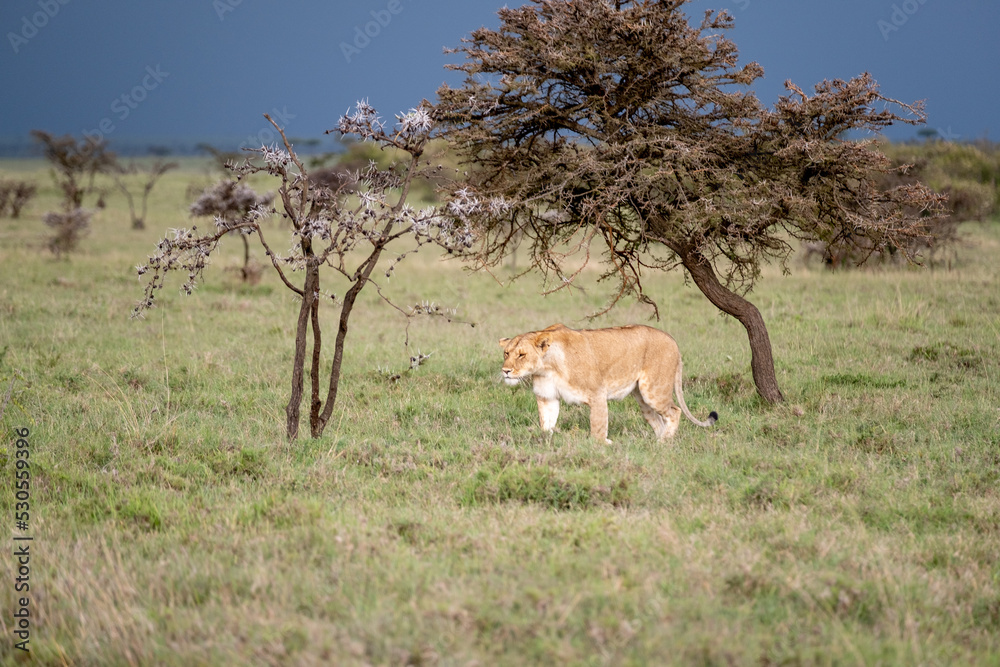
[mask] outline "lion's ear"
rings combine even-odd
[[[544,352],[550,345],[550,338],[547,336],[540,336],[535,339],[535,344],[540,350]]]
[[[499,345],[501,348],[505,348],[508,343],[509,343],[511,339],[509,338],[503,338],[499,340]]]

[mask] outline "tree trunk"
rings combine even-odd
[[[757,307],[739,295],[725,287],[719,280],[708,260],[699,251],[692,249],[675,249],[695,283],[712,304],[724,312],[736,318],[747,330],[751,352],[751,366],[753,378],[758,394],[769,403],[783,402],[784,398],[779,388],[776,377],[771,345],[765,323]]]
[[[326,402],[320,415],[313,428],[312,435],[315,439],[321,436],[331,416],[337,397],[342,366],[344,349],[348,328],[349,319],[357,298],[360,292],[367,282],[379,259],[384,247],[384,236],[383,241],[376,243],[372,253],[359,269],[354,278],[354,283],[344,296],[344,300],[341,310],[338,331],[335,342],[334,356],[331,367],[331,372]]]
[[[335,342],[334,357],[332,362],[327,397],[322,414],[318,414],[312,426],[312,437],[317,438],[321,436],[331,416],[335,405],[339,387],[339,383],[342,367],[344,347],[348,330],[348,321],[357,296],[364,282],[357,282],[346,294],[341,310],[338,331]],[[313,403],[318,413],[319,405]]]
[[[241,272],[244,283],[249,282],[249,273],[250,251],[248,237],[240,231],[239,235],[242,240],[244,247],[244,263]]]
[[[286,427],[287,437],[291,441],[297,438],[304,381],[304,365],[306,354],[308,327],[318,288],[319,267],[309,262],[312,255],[311,251],[306,251],[307,263],[306,274],[303,293],[297,325],[293,366],[291,394],[289,401],[286,407]]]
[[[311,326],[313,333],[313,344],[311,368],[310,433],[313,438],[319,437],[323,431],[319,421],[320,410],[322,405],[319,398],[320,388],[320,372],[322,341],[321,331],[318,312],[319,308],[319,296],[315,294],[310,312]],[[316,290],[318,291],[319,285],[318,274],[316,280]]]
[[[353,284],[345,295],[341,311],[327,395],[325,405],[319,398],[319,383],[321,356],[321,333],[318,313],[319,265],[311,263],[314,257],[310,243],[303,241],[303,250],[307,263],[304,293],[298,318],[292,379],[292,393],[286,408],[286,431],[289,440],[295,440],[298,433],[301,403],[304,391],[304,369],[309,328],[313,331],[313,346],[311,362],[310,428],[311,438],[321,438],[335,405],[338,391],[349,319],[359,293],[367,282],[380,257],[385,243],[376,243],[371,255],[366,259],[353,278]]]

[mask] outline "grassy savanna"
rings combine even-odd
[[[717,409],[721,421],[710,430],[683,423],[673,443],[657,444],[633,400],[611,404],[610,446],[589,440],[586,407],[564,407],[556,436],[541,438],[532,392],[500,385],[498,339],[560,321],[574,327],[646,322],[648,309],[621,307],[591,325],[582,318],[605,303],[604,285],[542,297],[531,277],[507,287],[426,254],[410,258],[384,286],[398,304],[431,301],[457,309],[456,321],[414,320],[404,349],[402,317],[369,290],[352,318],[339,403],[324,438],[287,442],[283,427],[297,306],[271,273],[251,288],[238,281],[242,245],[234,238],[190,298],[175,292],[184,276],[175,276],[146,320],[128,319],[143,290],[133,271],[168,227],[189,226],[187,186],[212,182],[205,169],[188,162],[153,191],[146,230],[132,231],[123,197],[112,194],[77,253],[57,262],[46,250],[42,212],[56,208],[58,197],[42,166],[3,164],[3,172],[36,179],[41,193],[18,220],[0,219],[0,401],[15,382],[2,422],[0,515],[14,531],[14,428],[30,428],[31,474],[30,655],[13,649],[14,564],[9,539],[0,566],[0,662],[79,665],[358,664],[998,664],[1000,657],[1000,254],[1000,224],[968,224],[950,268],[829,271],[793,263],[788,276],[771,267],[753,294],[768,324],[786,404],[768,407],[753,391],[745,332],[675,274],[644,277],[684,355],[686,401],[698,418]],[[425,365],[390,382],[417,349],[432,355]]]

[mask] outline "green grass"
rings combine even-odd
[[[364,295],[352,323],[339,402],[324,438],[287,443],[283,437],[296,305],[273,275],[249,289],[237,283],[240,244],[229,242],[193,297],[177,295],[175,278],[145,321],[128,320],[142,289],[134,273],[165,228],[187,226],[187,187],[211,182],[205,170],[191,165],[168,175],[152,196],[147,231],[132,231],[122,197],[113,195],[77,254],[57,262],[45,250],[41,215],[58,197],[44,171],[21,166],[17,174],[36,179],[43,192],[19,220],[0,219],[0,400],[17,377],[0,428],[0,513],[13,531],[14,428],[31,428],[31,658],[38,664],[108,665],[327,664],[685,664],[999,664],[1000,654],[1000,265],[1000,224],[966,225],[962,250],[950,269],[829,272],[793,263],[788,277],[770,268],[752,297],[768,323],[786,405],[764,406],[753,391],[745,331],[719,314],[679,274],[643,277],[685,357],[685,397],[695,415],[721,414],[713,430],[683,423],[673,443],[658,444],[633,401],[612,403],[608,446],[590,441],[586,408],[565,405],[555,437],[541,437],[531,390],[500,385],[498,339],[560,321],[574,327],[605,302],[602,284],[542,298],[531,278],[502,289],[494,280],[420,254],[402,265],[385,289],[400,305],[434,300],[476,327],[433,319],[413,322],[405,349],[402,318],[373,294]],[[20,664],[12,633],[16,565],[9,551],[0,560],[0,664]],[[595,322],[596,326],[647,321],[648,311],[630,304]],[[426,364],[393,383],[382,370],[402,371],[417,350],[434,353]],[[324,323],[331,343],[335,314],[326,312]]]

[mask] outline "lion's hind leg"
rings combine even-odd
[[[640,406],[643,416],[652,427],[658,439],[662,440],[674,436],[679,426],[681,413],[680,409],[673,405],[669,398],[666,406],[661,403],[657,405],[648,399],[642,390],[642,383],[632,392]]]

